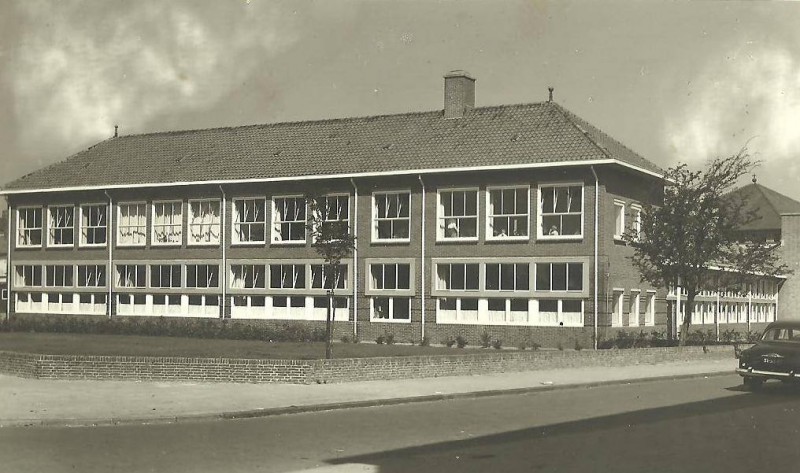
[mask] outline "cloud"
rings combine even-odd
[[[126,130],[137,130],[158,115],[207,109],[223,99],[273,56],[285,50],[296,40],[291,15],[285,15],[274,2],[167,2],[38,2],[26,0],[17,4],[25,26],[10,68],[16,119],[27,126],[21,131],[20,144],[27,148],[41,147],[41,136],[46,135],[53,140],[71,144],[98,140],[110,136],[114,123],[121,123]]]
[[[711,157],[731,155],[745,145],[767,165],[795,159],[800,151],[800,61],[786,49],[778,48],[752,47],[748,45],[751,50],[744,49],[730,53],[721,59],[708,63],[703,72],[688,85],[687,101],[679,106],[676,111],[666,118],[665,138],[673,156],[679,161],[700,163]]]

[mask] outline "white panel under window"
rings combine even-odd
[[[220,230],[221,226],[220,211],[220,200],[189,200],[189,227],[188,244],[217,244],[220,240]]]

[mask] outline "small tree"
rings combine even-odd
[[[692,171],[684,163],[669,169],[664,174],[665,184],[662,204],[657,206],[645,205],[641,212],[640,231],[629,229],[622,238],[635,249],[630,259],[640,272],[642,281],[646,281],[657,287],[680,287],[686,290],[686,300],[680,335],[680,346],[685,345],[696,297],[702,290],[717,290],[749,284],[754,278],[788,273],[788,267],[779,263],[779,256],[775,250],[779,245],[740,240],[742,226],[758,218],[753,210],[747,210],[746,202],[729,194],[740,178],[748,174],[757,164],[749,155],[745,148],[735,155],[710,161],[704,171]]]
[[[312,239],[312,243],[318,255],[324,260],[323,271],[323,286],[327,292],[328,299],[326,317],[326,359],[332,359],[333,310],[335,290],[343,279],[341,273],[341,260],[350,256],[355,248],[355,237],[350,232],[348,221],[341,220],[344,216],[348,215],[349,209],[338,207],[339,200],[322,195],[307,196],[309,211],[306,224]]]

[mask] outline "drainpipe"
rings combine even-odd
[[[220,234],[222,266],[220,274],[220,282],[222,290],[221,309],[221,318],[224,319],[226,315],[227,285],[227,273],[226,250],[227,241],[226,236],[226,215],[227,201],[226,194],[221,184],[219,188],[222,195],[221,230]]]
[[[720,303],[720,296],[719,291],[718,289],[716,296],[716,305],[715,316],[716,336],[716,340],[718,341],[721,339],[719,338],[720,334],[719,329],[720,329],[719,325]]]
[[[113,206],[113,199],[107,191],[104,191],[105,196],[107,197],[109,202],[108,215],[108,229],[107,233],[108,255],[107,281],[108,287],[107,312],[108,319],[112,317],[113,297],[113,292],[112,275],[114,271],[113,264],[113,246],[117,233],[113,227],[113,217],[114,213]],[[114,237],[111,236],[113,232]]]
[[[425,274],[425,242],[426,204],[426,187],[420,173],[418,178],[422,188],[422,201],[421,224],[421,262],[420,267],[421,289],[421,340],[424,340],[425,334]]]
[[[357,324],[358,294],[358,241],[357,237],[358,221],[358,188],[355,183],[354,179],[350,178],[350,182],[354,189],[354,206],[352,223],[354,241],[353,259],[353,331],[354,339],[357,338],[358,330]]]
[[[12,229],[12,207],[9,201],[7,208],[7,266],[6,289],[7,293],[6,310],[6,321],[10,320],[11,299],[12,295],[11,290],[12,270],[11,255],[11,241],[12,237],[11,233]]]
[[[594,263],[593,278],[594,276],[593,301],[594,349],[598,350],[598,275],[599,253],[599,179],[593,166],[590,167],[595,180],[594,236]]]

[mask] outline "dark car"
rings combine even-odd
[[[778,379],[784,382],[800,382],[800,321],[783,321],[770,323],[765,330],[760,340],[752,347],[741,351],[739,355],[739,365],[736,372],[743,377],[744,385],[753,390],[759,389],[767,379]]]

